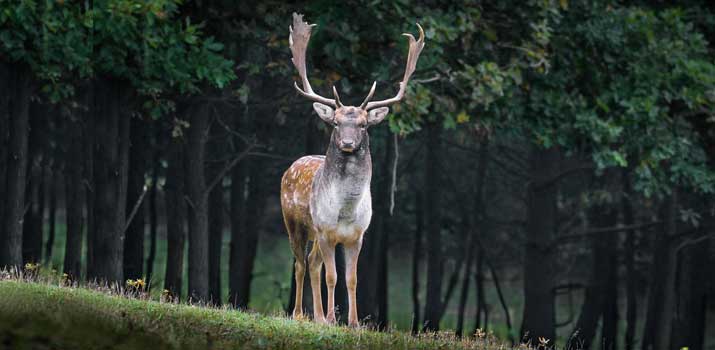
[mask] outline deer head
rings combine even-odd
[[[404,75],[399,87],[398,93],[392,98],[379,101],[370,101],[375,92],[376,82],[374,82],[367,96],[359,107],[346,106],[341,103],[337,89],[333,86],[333,100],[316,94],[310,84],[306,71],[306,52],[312,29],[315,24],[309,24],[303,21],[303,15],[293,13],[293,24],[290,28],[289,42],[293,57],[292,61],[298,72],[302,81],[302,90],[296,81],[294,85],[299,94],[315,102],[312,106],[320,118],[334,127],[331,140],[341,151],[351,153],[360,148],[367,137],[367,128],[383,121],[389,111],[388,106],[398,102],[403,98],[407,84],[416,67],[419,56],[424,46],[424,32],[421,26],[417,24],[420,35],[418,41],[410,34],[403,34],[409,39],[409,51]]]

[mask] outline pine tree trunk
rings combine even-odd
[[[47,265],[51,265],[56,232],[56,219],[58,194],[57,193],[60,189],[60,181],[59,166],[48,167],[48,181],[49,197],[48,220],[48,235],[45,247],[45,260]],[[53,162],[59,162],[60,155],[56,151],[54,155],[55,161]]]
[[[144,130],[144,121],[139,119],[133,118],[131,121],[131,130],[130,161],[128,185],[128,199],[126,203],[126,212],[130,213],[143,193],[145,184],[145,172],[147,163],[143,154],[147,151],[148,143],[146,140],[147,136]],[[144,203],[142,202],[136,214],[129,225],[126,231],[126,238],[124,244],[124,277],[127,279],[135,279],[144,278],[144,250],[145,228]]]
[[[5,194],[6,188],[6,183],[8,167],[8,159],[10,119],[10,110],[9,112],[10,101],[9,90],[15,88],[10,84],[11,78],[11,68],[4,64],[0,64],[0,96],[0,198],[6,198]],[[3,239],[4,235],[3,219],[5,203],[6,201],[0,201],[0,243],[4,243]]]
[[[222,301],[221,288],[221,259],[223,240],[224,216],[225,207],[224,200],[224,192],[223,181],[221,180],[211,191],[209,195],[209,301],[215,305],[221,305]],[[209,181],[213,181],[224,166],[223,162],[218,162],[214,161],[209,167],[208,171],[209,177]],[[218,157],[222,155],[223,144],[216,140],[212,140],[209,144],[210,154],[214,157]],[[211,137],[216,138],[215,134]]]
[[[46,108],[37,102],[31,104],[30,109],[30,129],[28,143],[28,168],[27,173],[29,180],[26,186],[25,201],[26,208],[23,219],[23,236],[22,245],[23,263],[37,263],[41,261],[42,253],[44,197],[44,192],[43,177],[45,161],[43,143],[44,135],[42,130],[45,123],[44,116]]]
[[[476,300],[475,321],[475,325],[472,331],[472,335],[477,333],[477,330],[483,329],[482,318],[482,314],[484,314],[486,305],[485,306],[484,289],[484,260],[485,262],[484,250],[480,245],[477,252],[477,259],[475,275],[475,290],[476,288],[475,296]]]
[[[231,219],[231,236],[229,266],[229,303],[235,307],[238,307],[239,299],[239,288],[238,271],[240,267],[241,255],[241,238],[244,234],[245,228],[246,174],[246,167],[244,162],[240,162],[231,171],[231,201],[230,205]],[[238,116],[235,125],[235,130],[240,130],[240,123]],[[234,147],[234,152],[242,151],[238,147]],[[294,304],[294,293],[289,298]],[[289,305],[291,312],[293,305]]]
[[[129,116],[123,113],[124,101],[121,83],[106,81],[98,83],[98,89],[94,101],[94,188],[94,205],[93,209],[95,222],[93,242],[94,266],[92,274],[87,277],[110,283],[123,283],[123,273],[124,219],[126,200],[127,163],[129,127]]]
[[[682,263],[681,277],[678,284],[679,288],[677,321],[674,330],[674,343],[673,348],[680,349],[687,348],[691,350],[703,350],[705,337],[708,289],[708,268],[711,263],[709,254],[710,238],[684,249],[680,252]]]
[[[84,123],[82,123],[83,146],[85,151],[84,158],[85,162],[83,166],[86,183],[85,187],[86,221],[87,228],[86,233],[86,278],[89,282],[96,274],[96,266],[95,251],[97,236],[97,229],[95,217],[95,192],[96,194],[94,167],[94,152],[95,135],[94,130],[95,118],[94,99],[96,82],[93,81],[83,88],[82,93],[83,105],[87,107],[86,112],[82,113]]]
[[[223,239],[223,220],[225,207],[223,196],[223,186],[219,183],[211,192],[209,200],[209,274],[209,301],[216,305],[221,305],[222,300],[221,289],[221,254]]]
[[[148,196],[149,214],[149,223],[150,245],[146,263],[146,278],[149,283],[150,288],[152,285],[152,280],[154,272],[154,265],[156,256],[157,246],[158,216],[158,184],[161,165],[160,151],[156,148],[154,151],[152,163],[152,178],[150,191]],[[158,140],[159,136],[157,135],[156,145],[158,145]]]
[[[635,269],[635,260],[636,230],[627,230],[624,246],[624,257],[626,273],[626,326],[624,342],[624,346],[625,350],[633,350],[635,347],[635,328],[637,320],[637,292],[636,287],[637,281],[637,277]],[[622,207],[624,222],[624,226],[632,225],[635,223],[633,209],[629,199],[632,194],[628,168],[622,171],[622,182],[623,186]]]
[[[538,338],[543,337],[549,339],[553,342],[555,338],[555,305],[553,292],[554,260],[553,248],[551,244],[555,231],[557,209],[556,204],[556,187],[552,180],[558,170],[559,154],[557,149],[542,149],[534,146],[530,158],[530,164],[532,177],[528,195],[527,212],[528,212],[524,266],[524,305],[521,332],[522,339],[538,345]]]
[[[81,265],[83,230],[83,207],[85,196],[85,187],[82,181],[84,173],[84,165],[85,149],[82,143],[82,128],[79,121],[69,121],[67,124],[67,137],[66,142],[68,146],[65,163],[66,173],[65,179],[66,189],[66,235],[64,265],[63,271],[68,274],[71,280],[78,281],[81,277]]]
[[[25,192],[28,156],[29,111],[31,88],[29,70],[23,67],[15,67],[11,75],[8,92],[10,96],[9,103],[9,129],[7,170],[4,195],[5,195],[0,238],[0,267],[14,266],[19,267],[22,263],[22,219],[25,208]]]
[[[235,306],[238,308],[247,308],[250,300],[250,293],[252,278],[252,273],[257,249],[259,224],[262,217],[265,200],[263,185],[261,182],[263,168],[260,161],[256,159],[250,159],[251,166],[248,185],[249,191],[247,202],[251,204],[246,206],[246,220],[245,229],[242,233],[238,242],[238,260],[236,266],[236,288],[232,294],[235,295]]]
[[[607,325],[614,325],[607,322],[607,316],[612,317],[610,308],[615,301],[611,300],[613,291],[609,285],[615,277],[611,275],[615,268],[613,258],[614,260],[615,233],[608,233],[591,238],[592,269],[590,281],[586,289],[581,311],[577,322],[570,338],[572,348],[587,349],[591,347],[602,315],[604,316],[602,338],[595,343],[598,348],[605,347],[610,350],[610,345],[603,342],[607,333]],[[592,211],[591,220],[594,227],[611,227],[616,225],[617,213],[609,207],[610,203],[596,204]],[[608,329],[609,333],[616,330]]]
[[[392,197],[392,177],[398,175],[392,173],[392,168],[394,164],[396,155],[397,139],[395,135],[388,131],[385,140],[386,143],[383,168],[384,176],[384,183],[380,200],[383,204],[381,209],[382,211],[377,214],[383,217],[377,256],[376,290],[377,310],[377,325],[380,330],[386,330],[389,321],[388,316],[389,309],[388,298],[389,245],[392,226],[392,215],[390,212],[390,208]]]
[[[427,331],[434,331],[438,330],[443,307],[442,302],[442,289],[443,259],[440,218],[441,214],[439,176],[438,172],[440,152],[440,143],[441,125],[435,122],[431,122],[426,125],[427,139],[426,148],[424,188],[425,210],[424,208],[427,250],[427,275],[426,296],[423,327]]]
[[[168,290],[175,297],[180,297],[182,290],[182,282],[184,266],[184,258],[185,244],[187,233],[187,204],[184,196],[185,192],[183,140],[179,138],[172,138],[168,158],[168,164],[165,189],[167,244],[167,265],[165,275],[164,289]]]
[[[455,333],[458,338],[463,336],[465,312],[471,279],[472,268],[473,264],[474,252],[476,244],[473,243],[467,252],[466,262],[466,266],[463,278],[458,307],[457,323]],[[474,234],[469,227],[467,229],[468,234]],[[462,218],[468,220],[467,218]]]
[[[676,245],[673,238],[677,233],[678,207],[678,196],[677,189],[674,189],[668,201],[665,224],[666,234],[668,241],[665,255],[657,258],[665,260],[664,265],[665,266],[660,285],[663,290],[663,299],[659,301],[662,305],[661,311],[656,324],[654,347],[655,350],[666,350],[671,349],[672,335],[672,327],[676,306],[675,286],[677,266],[677,254]]]
[[[618,267],[617,263],[619,259],[618,254],[618,250],[614,248],[618,243],[616,232],[607,233],[603,238],[609,246],[607,253],[608,265],[603,267],[606,269],[605,279],[604,298],[602,314],[602,338],[598,347],[604,350],[613,350],[617,348],[618,319],[619,319],[618,310]],[[615,225],[617,218],[617,214],[614,210],[612,221]]]
[[[424,204],[422,198],[422,194],[415,190],[416,194],[415,206],[416,210],[415,217],[416,224],[413,244],[412,261],[412,280],[411,291],[413,311],[413,315],[411,327],[412,334],[416,334],[421,330],[422,326],[420,314],[420,308],[421,308],[419,296],[420,282],[420,261],[422,257],[422,248],[423,224],[424,220],[423,213]]]
[[[185,165],[186,175],[186,190],[189,202],[188,210],[189,228],[189,273],[188,296],[195,301],[207,301],[209,297],[209,246],[208,223],[208,195],[206,191],[205,170],[205,154],[208,131],[209,120],[208,105],[202,103],[190,112],[190,125],[187,131],[187,146],[185,150],[187,161]]]

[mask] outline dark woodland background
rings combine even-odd
[[[406,1],[317,1],[292,4],[219,0],[0,1],[0,266],[10,267],[36,263],[78,282],[99,280],[124,285],[127,279],[147,281],[150,292],[271,313],[292,308],[291,257],[278,199],[280,176],[292,161],[305,154],[324,154],[329,130],[293,88],[297,75],[291,63],[287,40],[292,11],[304,13],[309,23],[318,23],[308,50],[308,70],[314,87],[325,96],[335,83],[348,105],[363,99],[372,81],[378,81],[377,99],[394,95],[403,72],[407,45],[402,32],[416,33],[415,21],[426,29],[427,43],[403,103],[393,106],[388,121],[370,130],[373,161],[373,219],[359,260],[358,307],[365,324],[416,331],[441,329],[468,335],[487,330],[514,342],[548,339],[561,345],[617,349],[702,349],[715,347],[715,238],[715,166],[715,7],[710,1]],[[340,270],[337,296],[340,312],[348,308]]]

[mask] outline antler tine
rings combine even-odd
[[[332,88],[336,104],[336,107],[339,108],[343,106],[340,100],[338,92],[334,84]]]
[[[289,39],[290,48],[292,53],[292,61],[298,72],[302,81],[303,90],[298,86],[297,82],[294,84],[297,91],[303,96],[314,101],[335,107],[337,107],[336,100],[326,98],[319,95],[314,92],[307,77],[306,68],[306,52],[312,29],[315,24],[309,24],[303,21],[303,15],[293,13],[293,25],[289,27],[290,34]]]
[[[360,106],[361,109],[365,109],[369,101],[372,97],[374,94],[376,86],[376,82],[377,81],[373,82],[372,86],[367,96]]]
[[[418,59],[421,52],[424,47],[424,41],[425,37],[423,28],[417,23],[419,30],[420,36],[417,41],[412,34],[406,33],[402,34],[408,38],[409,44],[409,49],[405,72],[396,96],[392,98],[384,100],[371,102],[367,103],[365,109],[368,110],[393,104],[398,102],[403,98],[407,84],[411,76],[415,70]]]

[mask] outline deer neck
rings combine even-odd
[[[359,148],[350,153],[342,152],[332,140],[326,154],[325,162],[315,181],[313,189],[314,195],[319,194],[316,198],[321,198],[321,201],[339,211],[337,220],[341,222],[346,221],[350,222],[359,216],[358,212],[361,207],[361,201],[365,200],[370,201],[371,159],[368,137],[366,137]]]

